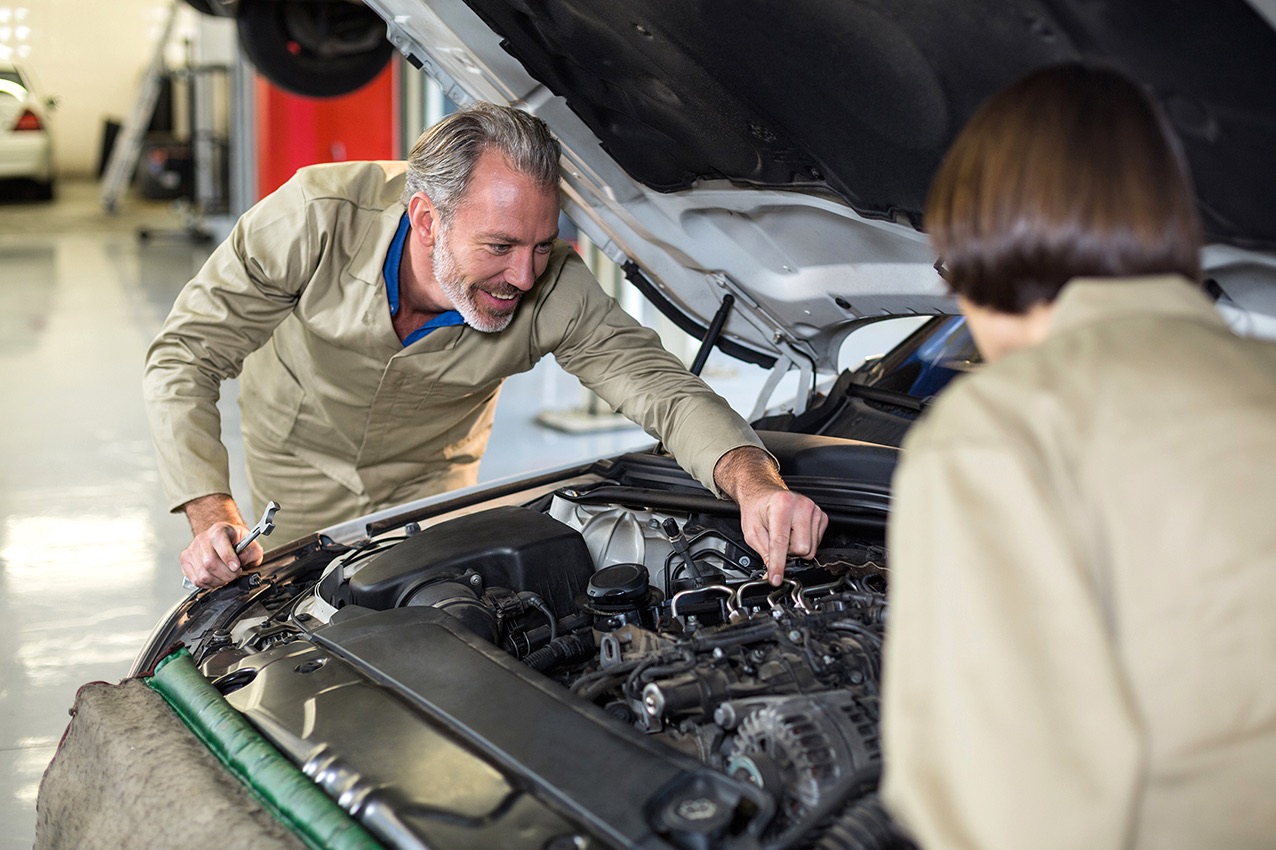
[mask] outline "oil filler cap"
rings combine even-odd
[[[644,602],[648,594],[649,573],[645,565],[633,563],[623,563],[605,567],[592,574],[589,580],[586,593],[589,600],[595,606],[601,609],[616,609],[623,610]]]

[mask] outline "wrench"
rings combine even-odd
[[[280,505],[272,500],[268,504],[260,520],[235,547],[235,553],[239,554],[259,536],[271,534],[275,527],[273,519],[276,512],[280,509]]]
[[[260,520],[235,547],[235,553],[239,554],[251,544],[254,540],[263,535],[269,536],[275,528],[273,517],[280,508],[279,504],[272,500],[268,504]],[[184,589],[189,591],[197,589],[188,577],[183,576],[182,585]]]

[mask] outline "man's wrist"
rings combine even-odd
[[[217,493],[196,498],[184,503],[181,507],[190,524],[193,535],[197,536],[216,523],[223,522],[243,526],[243,518],[233,498],[228,494]]]
[[[738,503],[748,489],[757,487],[787,489],[775,461],[770,454],[763,449],[753,445],[744,445],[730,450],[719,459],[714,469],[714,481],[721,490]]]

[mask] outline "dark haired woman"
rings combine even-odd
[[[1158,107],[1138,86],[1113,71],[1064,65],[1039,71],[998,94],[980,109],[955,141],[934,180],[925,213],[929,233],[987,365],[951,388],[908,438],[897,475],[890,542],[892,577],[884,693],[885,800],[924,848],[1276,848],[1276,346],[1237,338],[1199,288],[1201,231],[1185,159]]]

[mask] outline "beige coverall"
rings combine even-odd
[[[1235,338],[1200,291],[1179,277],[1070,282],[1057,301],[1049,335],[1041,345],[1017,351],[954,384],[905,442],[889,536],[891,613],[884,666],[884,799],[925,849],[1023,850],[1133,848],[1156,850],[1276,847],[1276,346]]]
[[[473,484],[490,432],[499,387],[507,376],[526,371],[548,353],[605,401],[662,440],[688,471],[713,491],[713,468],[722,455],[739,445],[762,445],[743,419],[660,345],[657,335],[628,316],[600,287],[569,244],[556,243],[547,267],[505,331],[486,334],[465,326],[442,327],[404,348],[393,329],[382,268],[401,216],[405,165],[400,162],[356,162],[308,167],[247,212],[182,293],[148,354],[144,390],[164,488],[173,509],[199,496],[230,491],[217,405],[220,383],[241,373],[242,424],[256,511],[270,498],[282,503],[275,540],[282,541],[383,507]]]

